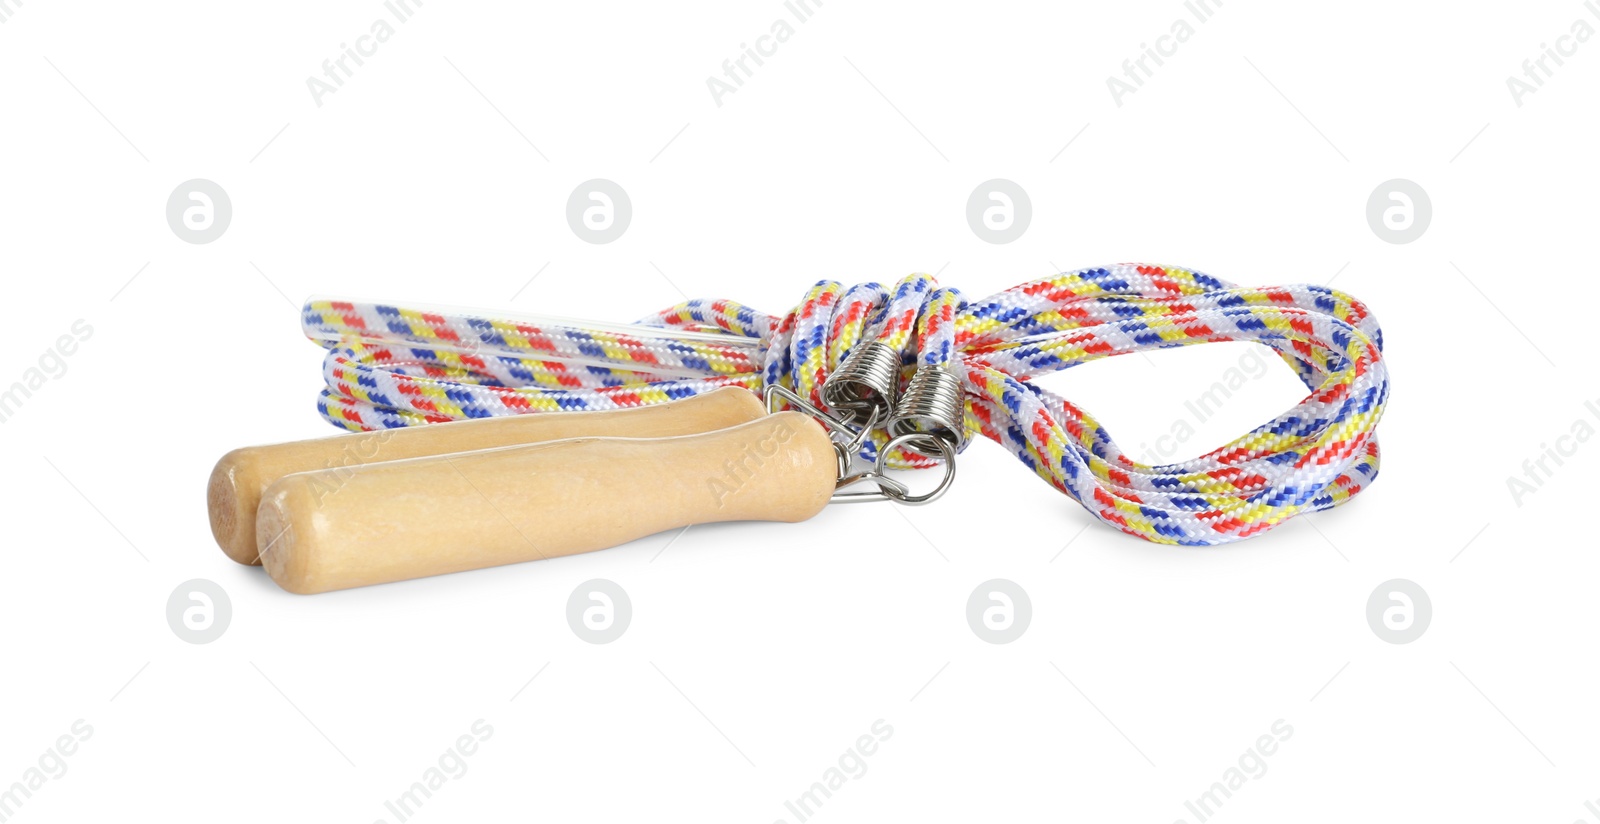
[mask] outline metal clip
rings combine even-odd
[[[857,472],[850,471],[854,460],[870,434],[881,413],[877,408],[870,412],[864,426],[858,428],[819,408],[791,390],[775,384],[766,386],[763,395],[769,412],[775,410],[777,401],[783,401],[812,417],[829,431],[836,455],[838,471],[833,501],[843,503],[889,500],[908,505],[921,505],[937,499],[948,489],[955,476],[956,447],[943,439],[923,432],[912,432],[891,438],[878,452],[873,469]],[[914,444],[920,452],[938,452],[944,461],[946,475],[931,492],[914,496],[908,486],[886,475],[888,455],[902,444]],[[874,484],[877,488],[871,491],[842,491],[862,483]]]
[[[776,411],[775,401],[780,400],[796,408],[815,419],[829,431],[831,435],[841,435],[846,437],[850,443],[858,443],[864,440],[865,429],[859,431],[851,427],[849,423],[817,407],[797,393],[785,387],[775,384],[768,384],[763,391],[763,398],[769,414]]]

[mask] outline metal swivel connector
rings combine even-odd
[[[963,448],[968,438],[964,423],[964,392],[961,379],[944,368],[934,367],[922,367],[915,372],[888,421],[887,430],[893,438],[909,438],[916,435],[931,436],[938,439],[953,449]]]
[[[899,378],[900,356],[898,351],[882,341],[872,341],[857,345],[825,381],[821,393],[824,404],[837,412],[851,423],[867,429],[879,425],[894,411]]]

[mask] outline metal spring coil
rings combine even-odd
[[[936,367],[922,367],[915,372],[899,402],[895,406],[894,413],[888,424],[888,430],[893,437],[921,433],[936,437],[959,449],[965,446],[968,439],[964,421],[964,389],[960,379],[944,369]]]
[[[900,355],[894,348],[881,341],[871,341],[857,346],[845,358],[834,372],[828,376],[822,388],[822,400],[828,408],[847,414],[856,424],[872,420],[880,422],[894,409],[899,379]]]

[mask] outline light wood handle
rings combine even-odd
[[[660,439],[588,438],[358,466],[337,489],[321,490],[307,473],[282,477],[266,491],[257,519],[257,537],[268,573],[284,590],[308,594],[579,553],[615,546],[654,533],[691,524],[736,520],[800,521],[819,512],[833,494],[837,469],[836,454],[825,431],[805,414],[784,412],[720,431]]]
[[[245,565],[261,564],[256,537],[256,515],[264,490],[277,479],[295,473],[318,472],[322,486],[335,487],[342,483],[353,467],[380,462],[588,436],[665,437],[711,431],[757,419],[765,414],[764,404],[750,391],[735,387],[727,388],[675,402],[631,409],[600,412],[543,413],[434,424],[236,449],[221,457],[210,476],[207,495],[211,529],[218,544],[230,558]]]

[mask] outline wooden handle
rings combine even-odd
[[[282,477],[265,492],[257,519],[257,537],[268,573],[284,590],[308,594],[579,553],[615,546],[654,533],[691,524],[736,520],[800,521],[819,512],[832,495],[837,471],[835,452],[823,428],[801,413],[785,412],[716,432],[659,439],[588,438],[360,466],[336,489],[319,489],[310,473]]]
[[[601,412],[543,413],[435,424],[236,449],[219,459],[211,475],[207,494],[211,528],[217,543],[232,560],[249,565],[261,564],[256,537],[256,517],[263,491],[277,479],[295,473],[317,472],[319,484],[330,489],[342,484],[354,467],[372,463],[589,436],[665,437],[711,431],[757,419],[765,414],[765,407],[753,393],[734,386],[684,400],[639,408]]]

